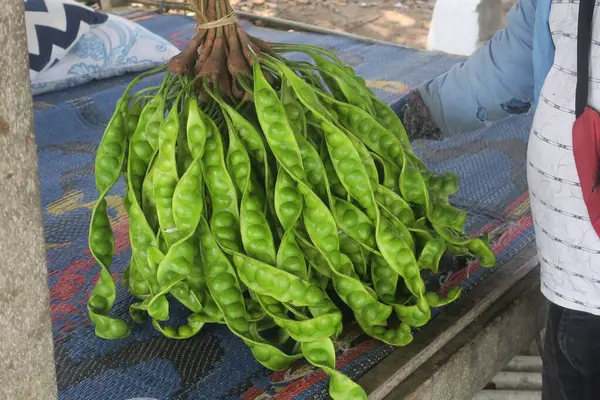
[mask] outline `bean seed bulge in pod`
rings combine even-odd
[[[105,196],[122,176],[126,182],[125,205],[128,216],[132,254],[121,281],[135,300],[129,308],[132,322],[149,323],[170,339],[185,339],[201,333],[205,324],[224,324],[249,347],[258,362],[272,370],[284,370],[302,358],[330,375],[329,393],[333,399],[366,399],[366,392],[335,368],[336,342],[345,324],[356,323],[366,335],[395,346],[406,346],[413,340],[412,331],[430,321],[432,308],[448,304],[460,296],[460,289],[451,290],[445,299],[427,290],[423,275],[437,273],[444,254],[468,255],[487,268],[496,262],[485,238],[472,238],[463,231],[467,213],[450,205],[449,199],[459,188],[454,174],[433,172],[416,156],[398,116],[371,92],[364,80],[330,51],[308,45],[268,43],[247,35],[238,24],[228,0],[208,0],[194,4],[199,23],[196,34],[184,50],[164,66],[137,76],[119,99],[100,144],[94,166],[98,198],[90,220],[89,247],[102,270],[87,303],[97,336],[106,339],[124,338],[131,332],[130,324],[110,316],[118,290],[110,270],[115,248]],[[170,306],[177,302],[187,310],[187,320],[177,326],[171,321]],[[161,85],[134,91],[140,81],[154,74],[165,74]],[[299,52],[312,61],[294,61],[284,55]]]

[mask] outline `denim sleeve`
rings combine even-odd
[[[528,112],[534,93],[533,47],[533,37],[537,0],[519,0],[508,14],[505,29],[497,32],[487,44],[475,52],[467,62],[456,65],[446,73],[422,84],[418,89],[429,111],[431,117],[445,136],[451,136],[483,127],[489,122],[499,120],[511,114]]]

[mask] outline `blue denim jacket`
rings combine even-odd
[[[535,105],[541,88],[554,60],[554,46],[549,26],[549,19],[551,0],[519,0],[507,16],[505,29],[496,33],[493,38],[467,61],[454,67],[446,73],[421,85],[418,89],[434,121],[446,136],[450,136],[484,127],[489,122],[496,121],[516,112],[521,112],[531,104]]]

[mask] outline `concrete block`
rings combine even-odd
[[[538,356],[525,356],[521,355],[514,358],[504,367],[504,371],[513,372],[541,372],[543,365],[541,358]]]
[[[478,48],[490,39],[497,30],[501,29],[503,21],[503,11],[502,0],[436,0],[431,22],[431,26],[428,37],[427,49],[431,51],[438,51],[456,55],[469,56]]]
[[[493,390],[487,390],[481,392],[475,396],[472,400],[542,400],[542,395],[540,391],[515,391]]]
[[[491,381],[497,390],[541,390],[542,386],[542,377],[541,372],[511,372],[505,371],[497,374]]]

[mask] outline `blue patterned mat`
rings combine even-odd
[[[51,306],[60,398],[66,400],[123,400],[141,396],[159,399],[322,399],[326,398],[326,376],[300,362],[288,371],[273,374],[257,363],[243,343],[222,327],[208,327],[194,338],[182,342],[164,339],[148,325],[135,327],[130,338],[118,341],[107,341],[96,338],[88,318],[85,303],[98,270],[87,248],[87,233],[90,214],[96,197],[93,170],[95,152],[116,100],[132,77],[126,76],[92,83],[77,88],[35,97],[35,125],[39,159],[47,248]],[[467,227],[472,231],[491,231],[500,267],[533,239],[528,209],[525,175],[525,150],[530,116],[513,117],[483,131],[438,143],[420,142],[415,145],[422,158],[435,169],[457,172],[461,179],[461,190],[453,201],[471,211]],[[340,37],[298,33],[287,33],[257,28],[245,23],[248,33],[271,41],[302,42],[332,49],[366,79],[379,97],[389,103],[401,97],[407,88],[444,71],[460,60],[448,56],[424,53],[391,46],[368,44]],[[348,348],[338,359],[338,368],[356,379],[392,351],[391,347],[370,339],[354,335],[350,326],[346,337]],[[128,16],[181,47],[194,33],[194,22],[187,17],[134,14]],[[113,270],[118,276],[129,258],[128,222],[121,199],[124,189],[122,182],[116,186],[108,201],[117,249]],[[455,275],[448,285],[462,285],[467,289],[485,277],[476,264]],[[121,289],[115,308],[115,316],[127,318],[127,307],[133,300]],[[145,84],[156,83],[160,78],[156,77]]]

